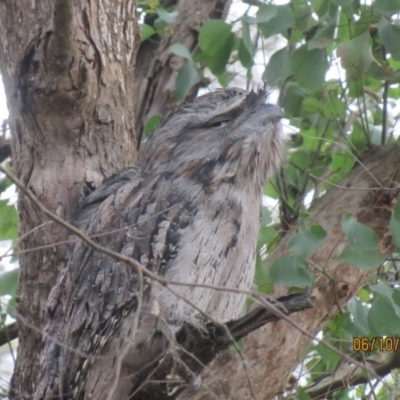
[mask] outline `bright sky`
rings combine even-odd
[[[6,100],[4,91],[3,82],[0,73],[0,127],[3,121],[3,120],[8,118],[8,110],[6,104]]]
[[[0,73],[0,129],[4,120],[8,118],[8,111],[7,107],[3,83]],[[14,186],[12,186],[4,192],[0,194],[0,199],[5,199],[12,200],[10,201],[16,203],[16,194]],[[0,272],[4,270],[4,269],[15,268],[16,264],[9,264],[9,258],[2,258],[0,265]],[[0,244],[0,257],[6,251],[8,250],[11,245],[11,241],[2,241]],[[3,134],[0,132],[0,136]]]

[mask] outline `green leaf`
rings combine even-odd
[[[280,258],[274,262],[270,269],[270,276],[273,282],[285,285],[290,286],[301,288],[311,287],[314,282],[314,275],[308,270],[306,261],[300,257],[296,256],[285,256]]]
[[[0,241],[5,240],[16,239],[18,230],[18,214],[14,205],[9,205],[7,200],[0,200]]]
[[[157,13],[160,18],[168,24],[171,24],[175,22],[177,18],[178,14],[178,11],[168,12],[162,7],[157,7],[156,10]]]
[[[277,238],[279,234],[275,229],[269,226],[264,226],[260,231],[258,241],[258,247],[259,249],[266,244],[267,244],[277,239]]]
[[[295,21],[295,16],[290,5],[282,5],[280,6],[276,6],[276,15],[268,21],[264,23],[258,23],[258,27],[266,38],[271,36],[275,34],[282,33],[294,25]]]
[[[352,316],[352,318],[347,321],[344,326],[345,330],[354,336],[365,336],[370,334],[370,330],[368,322],[368,314],[370,308],[366,306],[360,301],[354,298],[349,302],[348,309]]]
[[[157,115],[153,115],[146,123],[144,129],[145,136],[149,136],[154,133],[155,129],[156,129],[163,118],[164,117],[160,114],[155,114]]]
[[[371,299],[371,294],[370,290],[369,290],[365,287],[364,287],[360,289],[357,295],[357,296],[360,300],[361,301],[365,303],[369,303]]]
[[[304,113],[312,114],[315,113],[319,113],[323,111],[323,106],[321,102],[321,101],[314,97],[306,97],[302,102],[302,109]]]
[[[299,400],[311,400],[311,398],[307,393],[301,386],[297,386],[296,388],[296,392],[297,398]]]
[[[344,232],[351,248],[354,250],[361,252],[371,252],[377,249],[378,245],[378,238],[375,232],[370,228],[362,224],[355,219],[351,214],[348,213],[343,216],[341,223],[342,229]]]
[[[323,345],[319,343],[315,346],[315,348],[321,356],[321,358],[325,364],[325,368],[327,371],[331,371],[335,370],[340,360],[340,356],[338,355],[336,351],[330,349]],[[327,334],[328,338],[324,335],[324,341],[328,341],[327,340],[330,336],[328,335]]]
[[[245,45],[244,46],[243,40],[240,40],[239,51],[238,50],[239,59],[241,63],[246,69],[250,69],[254,64],[254,61],[252,56],[249,52]]]
[[[260,257],[257,257],[255,273],[254,281],[258,287],[258,290],[264,293],[266,293],[270,292],[273,287],[273,283],[271,280],[268,269],[266,267]]]
[[[200,81],[201,77],[200,73],[192,61],[187,61],[183,67],[179,70],[176,81],[175,92],[176,97],[180,100],[184,100],[192,87]]]
[[[385,400],[390,399],[393,390],[391,387],[383,386],[382,386],[376,396],[376,400]],[[359,398],[362,398],[364,394],[364,391],[362,391]]]
[[[170,47],[170,51],[175,54],[179,56],[187,59],[191,61],[192,61],[192,56],[188,49],[183,45],[178,43],[176,43]]]
[[[373,334],[377,336],[391,336],[398,335],[400,328],[400,317],[396,313],[389,301],[380,295],[377,296],[370,309],[368,316],[368,321],[370,329]]]
[[[395,311],[396,311],[397,315],[399,315],[400,317],[400,290],[399,288],[395,288],[394,290],[393,288],[392,299],[396,306],[398,306]]]
[[[399,249],[400,247],[400,194],[397,199],[397,203],[392,213],[391,220],[390,218],[389,228],[394,242]]]
[[[385,47],[387,52],[390,53],[394,60],[400,60],[400,27],[393,24],[393,26],[390,21],[389,22],[386,18],[382,17],[379,22],[378,31],[380,37]]]
[[[396,314],[400,317],[399,293],[400,295],[398,288],[394,289],[387,284],[387,283],[380,281],[376,284],[370,286],[371,291],[377,293],[389,303],[393,309]]]
[[[305,169],[309,165],[311,160],[309,151],[304,151],[300,149],[297,150],[290,155],[290,160],[293,165],[292,168],[294,165],[297,173],[299,169]],[[287,167],[290,168],[290,166]]]
[[[161,36],[163,35],[165,30],[168,25],[163,19],[159,18],[157,18],[154,22],[153,26],[159,36]]]
[[[355,121],[353,124],[353,129],[349,137],[349,138],[351,142],[357,149],[357,150],[362,151],[368,146],[368,139],[366,133],[363,128],[359,121]]]
[[[197,58],[200,61],[205,63],[216,76],[224,73],[226,65],[229,59],[233,46],[234,40],[234,36],[231,31],[232,26],[220,20],[207,20],[200,30],[199,37],[199,45],[202,52]]]
[[[303,45],[293,53],[291,63],[291,69],[299,85],[305,88],[315,89],[321,86],[325,79],[325,74],[329,67],[329,64],[325,56],[325,52],[319,49],[308,50],[306,45]]]
[[[270,84],[276,84],[284,82],[288,78],[290,74],[290,57],[288,48],[285,47],[275,52],[272,56],[271,56],[263,74],[262,79]]]
[[[338,6],[344,7],[348,7],[348,6],[352,5],[354,0],[330,0],[330,2]]]
[[[325,239],[327,234],[325,230],[319,225],[313,225],[306,231],[301,230],[290,240],[289,245],[290,250],[305,258],[309,258],[317,251],[321,244]]]
[[[212,56],[217,56],[225,44],[231,36],[231,32],[232,26],[220,20],[209,20],[204,23],[200,30],[199,37],[199,44],[202,51],[206,54]]]
[[[302,146],[304,150],[313,151],[317,151],[318,148],[320,143],[320,133],[318,132],[313,128],[312,128],[302,132],[303,142],[303,146]]]
[[[328,45],[333,42],[334,34],[337,27],[337,23],[336,18],[331,17],[328,13],[325,16],[321,18],[318,25],[312,28],[317,28],[316,32],[312,36],[307,42],[307,46],[309,50],[316,49],[314,48],[320,49],[324,49]]]
[[[382,296],[391,301],[393,294],[393,289],[387,284],[381,281],[377,282],[379,283],[370,286],[370,289],[374,292],[378,293]]]
[[[385,258],[383,255],[376,251],[374,252],[364,253],[350,247],[346,247],[337,259],[337,260],[343,263],[350,264],[358,267],[362,269],[374,269],[384,262]]]
[[[330,8],[331,4],[329,0],[312,0],[311,2],[313,6],[313,8],[315,12],[320,19],[327,13],[329,8]]]
[[[367,72],[371,65],[375,60],[372,54],[372,40],[368,31],[366,31],[348,42],[342,43],[337,47],[337,54],[341,59],[341,65],[347,72],[349,76],[349,79],[354,79],[360,77],[363,73]]]
[[[143,41],[147,39],[156,33],[156,31],[149,25],[145,24],[141,24],[140,26],[141,40]]]
[[[218,79],[218,83],[223,87],[227,87],[231,81],[235,78],[236,75],[233,73],[226,70],[221,74],[220,73],[217,77]]]
[[[371,7],[365,7],[361,12],[358,20],[354,23],[353,28],[351,33],[351,37],[349,36],[347,40],[357,37],[359,35],[369,31],[371,28],[371,33],[373,33],[372,27],[376,27],[378,25],[381,15],[377,13],[372,13]],[[342,42],[346,41],[345,39],[341,39]],[[347,30],[349,30],[348,28],[347,26]]]
[[[277,188],[277,186],[275,181],[274,179],[276,178],[271,178],[267,183],[267,184],[264,189],[264,193],[265,195],[274,199],[278,199],[280,195],[276,188]]]
[[[266,23],[276,16],[278,11],[278,7],[276,5],[270,4],[261,4],[257,12],[255,17],[248,17],[248,22],[253,23]]]
[[[345,116],[346,108],[346,104],[341,100],[336,97],[331,95],[329,98],[325,99],[323,103],[323,112],[326,118],[331,119],[335,119],[344,118]]]
[[[229,60],[230,55],[233,47],[234,39],[233,34],[226,43],[226,45],[217,56],[209,56],[205,54],[198,60],[203,62],[211,71],[214,75],[218,76],[224,74],[226,71],[226,66]]]
[[[379,13],[386,15],[390,15],[394,13],[398,13],[400,8],[400,0],[376,0],[373,2],[373,6],[374,12]]]
[[[249,25],[247,21],[243,17],[242,22],[242,38],[240,42],[239,51],[239,59],[244,67],[248,69],[252,67],[254,63],[253,57],[255,52],[255,47],[251,40]]]
[[[283,91],[282,102],[283,107],[285,111],[285,116],[290,118],[294,117],[298,117],[301,113],[302,109],[302,102],[305,97],[307,97],[307,92],[298,84],[294,82],[289,82],[285,87]]]
[[[149,6],[149,7],[154,9],[155,8],[159,5],[160,0],[146,0],[146,2]]]
[[[0,274],[0,296],[7,295],[7,294],[13,296],[11,297],[15,297],[17,285],[18,278],[19,268],[16,268],[9,271]]]
[[[242,42],[245,47],[248,51],[251,56],[253,56],[255,51],[255,47],[251,39],[250,30],[248,22],[244,19],[242,19]]]
[[[334,20],[338,22],[336,22],[336,31],[335,35],[336,43],[341,43],[346,42],[350,40],[354,34],[350,28],[349,30],[349,17],[347,13],[343,10],[339,13],[339,18]]]
[[[350,400],[351,398],[351,394],[354,390],[353,388],[349,389],[345,388],[347,389],[339,389],[341,390],[336,393],[338,393],[336,397],[335,395],[335,400]]]
[[[343,154],[339,153],[335,153],[332,157],[331,169],[337,176],[337,178],[333,181],[337,182],[341,180],[348,172],[352,170],[355,163],[355,159],[353,155],[347,153]]]
[[[292,9],[295,17],[295,22],[294,26],[298,29],[295,30],[301,32],[293,32],[291,39],[298,35],[298,40],[296,37],[296,42],[302,40],[304,36],[304,31],[309,28],[310,24],[314,22],[314,19],[310,16],[313,12],[313,8],[310,1],[305,0],[300,0],[291,2]]]
[[[350,246],[344,249],[342,253],[338,258],[338,261],[348,264],[352,264],[360,268],[366,269],[377,268],[386,258],[378,252],[378,237],[374,231],[356,220],[351,214],[345,214],[342,219],[342,227]]]

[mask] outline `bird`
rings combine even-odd
[[[138,377],[145,368],[163,355],[171,344],[171,339],[184,322],[196,322],[203,318],[224,322],[236,317],[243,308],[246,295],[238,292],[249,290],[253,279],[263,190],[267,180],[281,165],[284,149],[280,120],[284,114],[279,107],[268,102],[268,92],[264,90],[248,91],[238,88],[225,88],[212,91],[182,105],[165,117],[148,142],[138,164],[107,179],[80,203],[72,223],[98,244],[137,261],[143,269],[166,281],[179,284],[165,285],[120,260],[95,250],[78,238],[69,250],[66,266],[61,272],[47,302],[48,318],[44,333],[39,376],[35,399],[89,400],[132,399],[139,384]]]

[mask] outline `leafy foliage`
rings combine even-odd
[[[236,21],[207,20],[200,29],[197,46],[192,52],[181,43],[175,43],[169,48],[173,54],[186,60],[176,79],[175,96],[183,101],[192,88],[208,76],[221,86],[233,84],[250,87],[254,77],[280,89],[279,100],[285,114],[289,149],[281,173],[266,186],[264,194],[275,201],[275,211],[264,211],[258,247],[255,286],[260,292],[269,293],[275,284],[283,284],[297,289],[313,287],[317,267],[312,259],[328,235],[323,227],[315,224],[307,211],[310,201],[340,182],[352,169],[363,151],[373,144],[379,145],[397,140],[398,102],[400,95],[400,0],[376,0],[368,2],[357,0],[293,0],[285,4],[268,3],[256,0],[245,0],[249,10]],[[393,200],[392,215],[389,227],[395,247],[392,259],[387,259],[379,252],[377,233],[348,213],[343,216],[341,226],[347,245],[338,257],[338,261],[365,269],[378,269],[378,274],[350,301],[349,306],[330,321],[321,333],[324,341],[335,348],[336,352],[316,342],[311,346],[303,362],[306,384],[315,383],[338,368],[343,361],[338,352],[359,356],[352,346],[354,336],[371,340],[378,335],[384,338],[397,335],[400,330],[400,289],[398,283],[398,258],[400,250],[400,198]],[[142,40],[159,38],[177,21],[178,11],[173,7],[164,8],[161,0],[139,1]],[[336,389],[331,398],[339,399],[370,398],[389,399],[391,389],[399,378],[397,371],[392,371],[396,378],[372,390],[363,382],[353,389]],[[17,215],[15,207],[0,199],[0,240],[15,239],[17,231]],[[265,265],[265,259],[285,232],[300,221],[306,222],[288,244],[290,254],[275,261],[269,270]],[[15,296],[16,270],[0,275],[0,294]],[[157,115],[146,122],[145,133],[151,135],[162,117]],[[308,391],[298,384],[294,391],[298,399],[309,399]],[[0,193],[8,186],[3,180],[0,184]],[[379,349],[372,347],[370,354],[378,353]]]
[[[10,248],[9,241],[13,242],[11,248],[16,248],[17,235],[18,231],[18,214],[15,205],[11,203],[8,199],[2,199],[0,202],[0,245],[4,244],[5,248]],[[11,182],[7,179],[3,177],[4,178],[0,178],[0,195],[5,192],[12,186]],[[1,285],[3,284],[1,272],[2,272],[2,266],[0,263],[0,287],[5,287]],[[6,253],[3,247],[0,254],[0,262],[4,254],[1,253]],[[10,261],[14,262],[17,260],[14,256]],[[0,296],[4,293],[0,289]],[[14,290],[8,294],[15,294]],[[10,282],[12,285],[16,284],[16,280],[13,284],[10,280]]]
[[[343,215],[342,224],[342,228],[346,236],[349,243],[349,247],[346,247],[338,259],[342,262],[355,265],[361,268],[377,268],[386,258],[378,252],[378,238],[375,232],[369,228],[355,220],[350,214]]]
[[[280,102],[291,130],[287,159],[279,178],[268,183],[264,194],[279,201],[279,213],[264,213],[259,241],[255,283],[261,292],[269,293],[276,283],[298,288],[305,288],[314,285],[314,272],[322,267],[312,261],[327,236],[323,227],[314,224],[312,216],[306,212],[311,198],[316,198],[343,179],[352,169],[364,150],[373,144],[383,144],[396,140],[397,100],[400,96],[400,29],[398,21],[400,10],[400,1],[379,0],[364,2],[357,0],[297,0],[282,4],[269,3],[253,0],[246,0],[248,11],[233,24],[215,20],[207,21],[200,29],[198,48],[191,55],[175,45],[170,50],[188,60],[177,82],[177,93],[181,99],[206,74],[213,76],[222,87],[230,84],[250,86],[251,79],[258,76],[269,85],[280,87]],[[397,334],[400,328],[399,309],[400,289],[391,283],[389,277],[396,273],[396,259],[400,246],[400,203],[394,199],[390,230],[397,248],[390,262],[379,251],[377,234],[350,214],[343,215],[341,226],[347,242],[337,261],[365,269],[379,269],[380,273],[370,285],[365,286],[349,304],[349,308],[337,315],[322,332],[323,340],[343,352],[356,356],[351,345],[353,337],[389,336]],[[340,367],[342,361],[338,353],[316,343],[304,359],[309,384]],[[265,266],[264,260],[274,248],[284,232],[298,221],[306,222],[288,244],[290,254],[275,261],[269,270]],[[347,389],[336,390],[333,399],[367,398],[371,393],[366,384],[358,384],[355,392]],[[384,386],[375,392],[376,398],[387,398],[388,388]],[[297,386],[296,393],[298,398],[309,398],[307,391]],[[260,59],[266,61],[261,70]],[[274,50],[267,48],[270,42]]]
[[[19,258],[15,255],[17,249],[18,215],[15,205],[5,198],[0,200],[0,331],[15,317],[17,283],[19,271],[16,262]],[[11,182],[3,177],[0,177],[0,196],[4,198],[4,194],[11,188]],[[0,377],[0,398],[7,393],[7,388],[4,386],[3,377]],[[7,256],[11,253],[14,253],[12,257]],[[4,353],[0,347],[0,354]]]
[[[293,286],[303,288],[311,287],[313,283],[314,279],[313,274],[309,272],[307,267],[307,263],[302,257],[296,256],[285,256],[280,258],[274,262],[270,269],[270,276],[274,283],[278,283],[289,286]]]

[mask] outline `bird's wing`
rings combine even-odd
[[[75,244],[66,269],[60,274],[57,285],[53,290],[48,303],[51,317],[48,326],[47,333],[52,340],[48,340],[43,355],[47,364],[48,387],[53,395],[59,395],[60,391],[66,399],[73,389],[81,389],[92,359],[99,354],[118,328],[124,316],[135,311],[138,301],[137,296],[139,288],[138,276],[133,267],[100,252],[96,252],[81,241]],[[118,187],[115,193],[110,193],[101,203],[86,222],[85,233],[100,245],[137,260],[144,266],[156,274],[165,269],[177,250],[181,228],[189,224],[196,211],[191,206],[193,199],[179,188],[186,187],[178,181],[182,178],[167,174],[143,177],[140,173],[135,173],[133,178]],[[149,285],[143,284],[143,293],[150,290]],[[94,202],[88,202],[83,207],[93,207]],[[119,185],[115,181],[111,181],[111,185]],[[93,193],[92,199],[96,199],[96,193]],[[107,193],[107,189],[103,187],[103,193]]]
[[[73,219],[74,224],[80,227],[85,225],[99,206],[107,197],[116,193],[120,187],[133,180],[138,173],[139,167],[128,167],[124,171],[119,172],[104,180],[101,185],[91,192],[88,196],[81,200]]]

